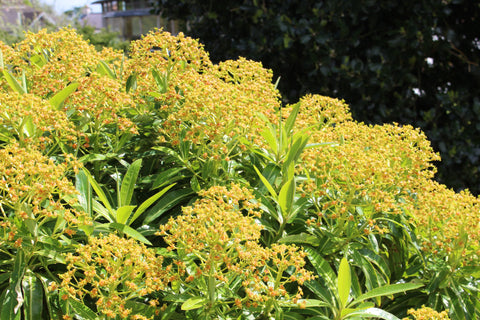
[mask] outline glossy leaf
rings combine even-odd
[[[26,89],[12,76],[10,72],[4,69],[3,72],[3,74],[7,82],[12,89],[16,92],[20,94],[24,94],[27,93]]]
[[[141,167],[142,163],[142,159],[138,159],[129,166],[127,171],[121,183],[121,187],[119,197],[119,207],[130,205],[133,194]]]
[[[350,305],[355,305],[365,300],[377,297],[391,296],[392,295],[420,288],[424,286],[422,283],[401,283],[397,284],[393,284],[375,288],[364,294],[355,298]]]
[[[92,199],[93,195],[92,192],[92,188],[84,171],[81,169],[75,177],[75,187],[79,193],[77,197],[80,205],[84,212],[85,212],[92,216]]]
[[[295,188],[296,186],[294,177],[285,183],[280,190],[278,197],[278,202],[283,213],[285,221],[286,219],[287,221],[290,213],[291,213],[294,200],[295,196]]]
[[[367,309],[354,311],[348,314],[345,318],[345,319],[352,318],[378,318],[386,320],[400,320],[399,318],[381,309],[375,308],[369,308]]]
[[[7,288],[4,300],[0,302],[1,306],[0,320],[19,320],[21,316],[21,308],[24,303],[24,298],[22,290],[22,281],[27,267],[24,253],[21,249],[16,254],[9,284],[8,288]]]
[[[180,190],[175,190],[168,193],[160,200],[156,203],[154,207],[148,211],[143,224],[150,224],[156,219],[160,217],[169,210],[176,205],[183,201],[187,198],[192,196],[194,193],[192,189],[178,189]]]
[[[97,72],[101,74],[102,75],[107,76],[112,79],[116,79],[117,78],[113,70],[108,66],[106,62],[102,61],[100,61],[97,68]]]
[[[192,310],[200,308],[205,305],[208,301],[208,300],[202,297],[192,297],[184,302],[181,307],[181,309],[185,311]]]
[[[301,103],[299,102],[294,105],[293,104],[292,110],[287,119],[285,122],[284,130],[288,133],[286,134],[291,134],[294,127],[295,122],[300,108],[301,107]]]
[[[87,178],[90,184],[99,198],[100,200],[108,211],[111,216],[116,220],[116,214],[114,210],[112,209],[111,205],[106,196],[106,195],[100,186],[95,180],[91,174],[84,168],[83,167],[83,171]]]
[[[108,224],[105,224],[116,230],[127,235],[136,240],[146,244],[148,245],[152,245],[152,243],[148,240],[140,233],[127,225],[118,223],[112,223]]]
[[[60,109],[63,102],[79,87],[79,83],[77,82],[73,82],[60,91],[56,93],[53,97],[49,99],[50,104],[56,109]]]
[[[32,273],[28,272],[23,278],[22,283],[24,298],[24,320],[34,320],[41,319],[43,310],[43,306],[44,294],[42,285],[39,279]]]
[[[351,273],[349,264],[347,258],[343,257],[340,263],[338,273],[337,286],[339,298],[341,306],[345,307],[347,304],[349,298],[351,286]]]
[[[130,206],[126,205],[116,209],[116,222],[120,224],[126,224],[133,211],[136,207],[137,206]]]
[[[277,200],[277,194],[274,189],[273,187],[268,181],[261,173],[255,165],[254,168],[258,176],[273,198],[275,200]]]
[[[171,184],[147,199],[141,204],[135,212],[134,214],[129,221],[128,225],[130,225],[147,209],[154,203],[169,190],[176,184]]]
[[[126,85],[126,93],[129,93],[130,90],[135,91],[137,87],[137,76],[136,74],[132,74],[127,78]]]
[[[71,300],[68,300],[68,303],[72,308],[75,312],[75,314],[79,315],[81,317],[85,320],[94,320],[98,319],[98,317],[95,312],[83,303],[73,299],[69,299]]]

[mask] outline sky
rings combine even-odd
[[[65,11],[88,4],[88,5],[95,1],[96,0],[40,0],[40,2],[53,6],[57,13],[62,13]],[[90,7],[95,11],[97,11],[101,10],[101,8],[98,4]]]

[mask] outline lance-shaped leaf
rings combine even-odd
[[[142,162],[142,159],[138,159],[131,164],[128,169],[121,183],[121,187],[119,197],[119,207],[130,205],[136,183],[141,166]]]
[[[103,61],[100,61],[96,71],[100,74],[106,76],[107,76],[112,79],[116,79],[117,77],[113,70]]]
[[[350,268],[347,258],[343,257],[340,263],[338,274],[337,283],[338,296],[340,301],[342,308],[346,306],[349,298],[351,286],[351,277]]]
[[[71,94],[78,88],[79,84],[78,82],[73,82],[60,91],[56,93],[53,97],[49,99],[50,104],[55,108],[59,110],[62,104],[69,95]]]
[[[3,74],[7,82],[12,89],[16,92],[20,94],[24,94],[27,93],[26,88],[25,88],[12,76],[10,72],[4,69],[3,72]]]
[[[27,266],[25,259],[25,255],[23,251],[19,250],[15,258],[14,262],[13,271],[12,271],[9,285],[5,292],[5,296],[1,302],[0,300],[1,306],[0,320],[16,320],[20,319],[21,315],[21,311],[20,310],[24,302],[23,292],[21,287],[23,278],[26,270]]]

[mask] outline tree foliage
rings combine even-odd
[[[478,35],[480,12],[480,4],[475,1],[462,0],[388,1],[363,0],[359,1],[315,0],[298,1],[250,0],[237,1],[157,0],[157,9],[167,17],[187,20],[190,26],[189,35],[200,38],[214,62],[241,56],[262,61],[265,66],[272,69],[277,76],[281,76],[279,87],[287,101],[295,101],[305,93],[319,93],[344,99],[350,104],[354,118],[369,123],[397,122],[401,124],[409,123],[422,128],[427,134],[435,149],[441,153],[442,162],[439,166],[439,180],[456,189],[469,188],[475,193],[479,193],[480,163],[479,132],[480,102],[479,97],[480,85],[480,51]]]

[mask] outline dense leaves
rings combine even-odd
[[[214,64],[198,40],[157,30],[132,43],[129,58],[110,48],[98,52],[70,28],[53,33],[29,33],[22,42],[12,47],[1,44],[0,116],[0,319],[329,319],[355,319],[367,317],[395,320],[410,315],[475,320],[479,315],[480,200],[468,192],[458,193],[433,180],[437,156],[422,130],[399,124],[369,125],[354,121],[345,102],[318,95],[305,95],[298,103],[282,107],[272,72],[256,62],[242,58]]]
[[[249,0],[237,1],[157,0],[158,8],[166,17],[184,19],[189,22],[189,34],[201,39],[214,62],[241,56],[261,61],[281,79],[279,87],[287,101],[295,101],[306,93],[318,93],[344,99],[350,104],[355,118],[370,123],[395,122],[414,125],[423,129],[443,159],[439,166],[439,180],[456,189],[469,188],[475,193],[480,192],[480,148],[478,120],[480,115],[479,85],[480,75],[480,50],[477,30],[480,26],[480,5],[476,2],[467,0],[429,1],[339,1],[335,0],[317,1],[297,1]]]

